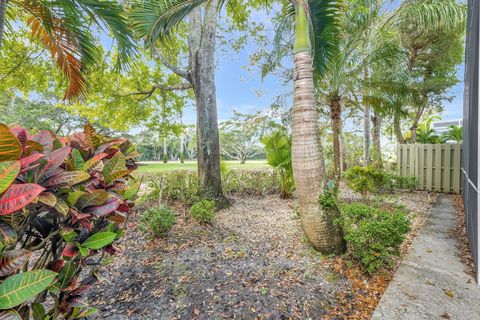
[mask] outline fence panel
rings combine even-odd
[[[460,194],[461,190],[461,157],[462,149],[461,145],[457,144],[404,144],[398,146],[397,153],[397,163],[400,176],[414,176],[418,178],[419,182],[419,189],[447,193],[453,193]]]

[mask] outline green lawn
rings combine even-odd
[[[137,173],[154,173],[175,170],[197,170],[197,161],[187,161],[183,164],[176,162],[163,163],[161,162],[138,162],[138,168]],[[225,161],[228,168],[242,168],[246,169],[265,168],[269,167],[264,160],[251,160],[242,165],[237,161]]]

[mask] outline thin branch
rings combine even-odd
[[[169,62],[167,58],[155,49],[153,51],[153,57],[159,59],[162,63],[164,65],[174,73],[190,82],[191,78],[189,72],[185,70],[183,70]]]
[[[192,85],[188,82],[184,82],[176,85],[172,85],[168,86],[158,84],[154,84],[150,90],[146,91],[142,91],[134,92],[123,95],[121,96],[124,97],[135,95],[142,95],[146,96],[142,99],[147,99],[152,96],[155,91],[157,90],[166,91],[187,90],[191,89]]]

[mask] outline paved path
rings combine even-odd
[[[429,218],[410,248],[409,252],[403,260],[371,319],[376,320],[386,320],[403,319],[407,320],[424,319],[443,319],[480,320],[480,286],[477,286],[474,278],[465,273],[466,268],[458,256],[457,241],[454,231],[456,215],[453,197],[448,195],[440,195],[436,204],[430,213]]]

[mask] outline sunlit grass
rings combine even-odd
[[[140,162],[136,173],[154,173],[167,171],[178,170],[197,170],[197,161],[186,161],[182,164],[176,161],[174,162],[165,163],[159,162]],[[248,169],[265,168],[269,168],[265,160],[252,160],[245,163],[241,165],[239,161],[225,161],[228,168],[233,169]]]

